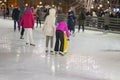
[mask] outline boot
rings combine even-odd
[[[58,53],[62,56],[64,56],[64,52],[59,51],[61,52]]]
[[[22,35],[21,35],[20,39],[24,39]]]
[[[35,44],[30,44],[31,46],[35,46]]]
[[[47,53],[48,52],[48,48],[46,48],[45,52]]]
[[[53,52],[53,49],[51,47],[50,52]]]

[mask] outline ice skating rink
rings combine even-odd
[[[0,80],[120,80],[120,34],[106,33],[108,34],[106,34],[102,32],[86,30],[87,31],[83,32],[82,31],[78,33],[76,29],[76,32],[75,37],[71,36],[70,39],[69,43],[68,54],[64,56],[55,55],[51,55],[50,53],[47,54],[43,51],[45,51],[45,37],[42,32],[42,28],[35,28],[33,31],[34,40],[36,45],[35,47],[28,45],[25,44],[25,39],[21,40],[20,37],[20,32],[17,30],[15,33],[13,30],[13,21],[11,20],[6,20],[0,19]]]

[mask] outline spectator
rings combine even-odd
[[[104,18],[104,28],[105,30],[109,30],[109,22],[110,22],[109,18],[109,14],[110,13],[106,12]]]

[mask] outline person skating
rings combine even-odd
[[[76,18],[73,11],[69,10],[68,15],[68,22],[67,20],[68,29],[70,30],[71,34],[75,35],[74,34],[75,30]]]
[[[56,37],[55,48],[54,49],[56,54],[64,55],[64,51],[63,53],[64,49],[64,33],[65,31],[68,39],[69,39],[70,34],[68,30],[68,28],[66,22],[64,22],[64,18],[63,20],[60,20],[56,29]]]
[[[18,8],[19,7],[15,7],[12,14],[12,18],[14,21],[14,31],[16,31],[16,23],[20,24],[19,23],[19,19],[20,11]],[[18,27],[19,32],[20,30],[19,25]]]
[[[38,22],[40,25],[41,28],[41,20],[42,12],[41,14],[40,8],[38,8],[36,14],[37,14],[36,21],[37,22],[36,29],[38,26]]]
[[[19,17],[20,19],[20,21],[25,12],[26,11],[25,6],[26,5],[22,5],[20,13],[20,17]],[[25,30],[22,24],[22,28],[20,34],[20,39],[25,39],[23,37]]]
[[[56,10],[53,8],[52,7],[49,11],[49,15],[46,17],[43,28],[43,31],[46,36],[46,52],[48,52],[49,51],[48,46],[50,40],[50,52],[53,52],[53,41],[54,43],[53,38],[55,34],[55,28],[56,28],[55,24],[56,14]]]
[[[81,26],[82,28],[83,33],[84,31],[84,27],[85,15],[81,10],[80,13],[79,13],[77,21],[78,21],[78,31],[79,33]]]
[[[35,46],[34,42],[33,41],[33,37],[32,30],[34,26],[34,17],[32,13],[32,9],[30,8],[28,8],[24,15],[23,15],[19,25],[22,26],[22,24],[26,32],[26,45],[29,44],[33,46]]]

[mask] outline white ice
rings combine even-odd
[[[25,44],[25,40],[23,39],[24,40],[19,39],[20,37],[20,32],[18,31],[14,32],[13,27],[13,21],[8,19],[4,20],[5,19],[0,19],[0,80],[120,80],[120,34],[107,33],[107,34],[97,31],[85,30],[85,32],[82,32],[82,31],[78,33],[76,29],[75,37],[71,36],[70,39],[69,43],[68,54],[64,56],[62,56],[50,55],[50,53],[46,54],[45,51],[45,37],[43,33],[42,32],[42,28],[35,28],[33,31],[34,40],[36,45],[35,47],[31,46]]]

